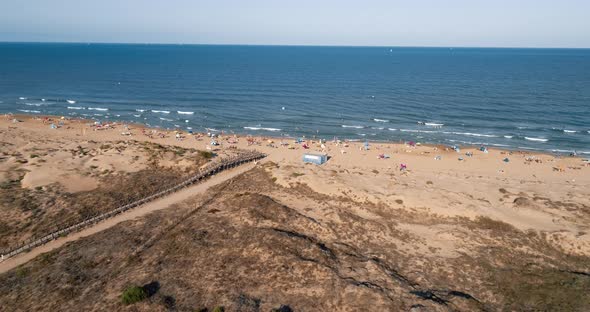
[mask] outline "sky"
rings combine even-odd
[[[590,48],[590,0],[342,0],[94,0],[0,0],[0,41],[53,42],[175,43],[218,44],[308,45],[377,46],[547,47]]]

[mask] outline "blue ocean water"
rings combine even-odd
[[[207,128],[232,132],[279,136],[317,136],[329,139],[409,140],[453,145],[482,144],[510,148],[590,152],[590,49],[508,49],[440,48],[338,47],[89,44],[0,43],[0,112],[66,115],[90,118],[140,122],[155,126],[203,131]]]

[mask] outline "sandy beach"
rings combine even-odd
[[[255,149],[268,155],[254,172],[237,179],[243,184],[232,183],[233,187],[256,190],[236,190],[237,194],[262,194],[320,224],[333,224],[330,231],[313,225],[304,228],[328,242],[340,239],[356,246],[372,246],[374,254],[387,254],[384,250],[393,249],[398,253],[423,257],[420,267],[464,257],[481,257],[486,246],[499,245],[508,253],[523,252],[534,258],[548,257],[567,266],[571,257],[583,259],[590,256],[590,166],[583,158],[489,148],[484,151],[477,147],[460,147],[459,151],[449,147],[402,143],[350,142],[321,141],[309,139],[296,143],[294,139],[217,134],[214,140],[205,134],[178,133],[134,125],[117,124],[97,127],[93,121],[61,119],[57,117],[31,116],[1,116],[0,121],[0,182],[11,181],[19,171],[19,188],[31,190],[28,196],[35,196],[34,191],[51,190],[51,185],[59,185],[62,194],[90,193],[117,176],[124,176],[147,169],[152,156],[145,156],[144,143],[181,148],[187,153],[164,152],[157,160],[159,168],[169,168],[185,172],[207,163],[197,151],[209,151],[222,158],[239,150]],[[12,242],[33,236],[37,222],[58,222],[76,211],[59,211],[59,201],[41,212],[13,211],[10,203],[4,203],[2,227]],[[499,304],[503,299],[482,285],[472,288],[480,302]],[[308,152],[326,153],[330,159],[323,165],[304,164],[301,157]],[[508,237],[524,238],[534,235],[536,243],[519,243],[512,246]],[[263,221],[249,221],[236,212],[231,218],[237,223],[256,224]],[[429,279],[417,273],[408,273],[418,282]],[[333,303],[336,307],[349,302],[341,298]],[[541,240],[548,251],[535,246]],[[223,211],[225,206],[218,204],[215,209]],[[503,229],[512,234],[497,234]],[[71,149],[86,151],[72,154]],[[329,232],[337,228],[340,232]]]

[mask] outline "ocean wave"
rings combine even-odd
[[[89,107],[86,109],[90,110],[103,111],[107,111],[110,109],[106,108],[97,108]]]
[[[67,100],[66,99],[67,103],[71,104],[75,104],[77,102],[74,100]]]
[[[142,116],[138,114],[133,114],[134,117],[139,118]]]
[[[207,131],[212,132],[219,132],[221,131],[213,128],[205,128]]]
[[[173,119],[165,118],[161,117],[158,119],[165,121],[173,121]]]
[[[41,103],[23,103],[28,106],[34,106],[39,107],[44,104]]]
[[[186,127],[187,130],[192,130],[194,128],[190,127]]]
[[[503,137],[507,139],[511,139],[514,137],[510,135],[504,135]]]
[[[384,130],[384,127],[371,127],[371,129],[378,130]]]
[[[147,110],[143,109],[136,109],[137,112],[144,112]]]
[[[23,109],[19,109],[17,110],[22,112],[29,113],[41,113],[40,111],[36,110],[29,110]]]
[[[483,137],[494,138],[498,137],[497,135],[485,134],[474,133],[456,132],[442,132],[445,134],[452,134],[470,136],[479,137]]]
[[[276,128],[272,128],[256,127],[243,127],[244,129],[251,130],[257,130],[270,131],[274,132],[281,131],[281,129]]]
[[[28,98],[24,97],[19,97],[19,100],[25,100]]]
[[[177,111],[178,114],[189,115],[193,115],[194,113],[195,112],[185,111]]]
[[[159,113],[168,114],[170,113],[170,111],[160,110],[151,110],[151,112],[155,113]]]
[[[563,132],[566,133],[576,133],[578,132],[574,130],[570,130],[564,129]]]
[[[84,107],[70,106],[68,106],[67,109],[76,110],[81,110],[85,109]]]
[[[399,131],[403,132],[420,133],[439,133],[439,131],[427,130],[423,130],[405,129],[399,129]]]
[[[540,142],[547,142],[548,140],[549,139],[541,138],[525,137],[526,140]]]
[[[429,123],[428,122],[424,123],[425,126],[436,127],[443,127],[444,125],[445,124],[437,123]]]
[[[388,128],[388,130],[392,131],[396,131],[399,129],[392,128]]]
[[[365,128],[364,126],[354,125],[341,125],[342,128],[350,128],[361,129]]]
[[[389,122],[389,120],[381,119],[374,118],[373,120],[376,122],[380,122],[385,123]]]

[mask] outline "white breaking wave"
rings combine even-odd
[[[110,109],[106,108],[97,108],[89,107],[86,109],[90,110],[103,111],[107,111]]]
[[[168,114],[170,113],[170,111],[160,110],[151,110],[151,112],[155,113],[159,113]]]
[[[363,129],[364,127],[365,126],[351,125],[343,125],[340,127],[344,128],[348,128]]]
[[[67,103],[71,104],[75,104],[77,102],[74,100],[67,100],[66,99]]]
[[[399,129],[392,128],[388,128],[388,130],[392,131],[396,131]]]
[[[173,121],[173,119],[166,118],[161,117],[158,119],[162,120],[167,121]]]
[[[404,132],[421,133],[439,133],[438,131],[426,130],[421,130],[405,129],[400,129],[400,131]]]
[[[578,131],[572,130],[570,130],[564,129],[563,132],[568,133],[575,133]]]
[[[499,136],[487,134],[470,133],[456,132],[442,132],[445,134],[452,134],[469,136],[480,137],[487,137],[492,138],[497,137]]]
[[[137,114],[133,114],[134,117],[138,118],[142,115]]]
[[[548,140],[549,139],[541,138],[525,137],[526,140],[540,142],[547,142]]]
[[[17,110],[22,112],[29,113],[41,113],[40,111],[36,110],[31,110],[19,109]]]
[[[25,105],[30,106],[34,106],[38,107],[44,104],[38,103],[24,103]]]
[[[177,111],[178,114],[189,115],[193,115],[194,113],[195,112],[185,111]]]
[[[270,131],[274,132],[281,131],[281,129],[276,128],[272,128],[256,127],[244,127],[244,129],[251,130],[257,130]]]
[[[389,120],[381,119],[374,118],[373,120],[376,122],[381,122],[385,123],[389,122]]]
[[[514,137],[510,135],[504,135],[504,138],[508,139],[512,139]]]
[[[68,106],[67,109],[78,110],[82,110],[86,108],[83,107],[78,107],[72,106]]]
[[[444,124],[438,123],[427,123],[429,122],[423,124],[426,126],[436,127],[440,127],[444,126]]]
[[[144,112],[147,110],[143,109],[136,109],[137,112]]]
[[[25,100],[28,98],[24,97],[19,97],[19,100]]]

